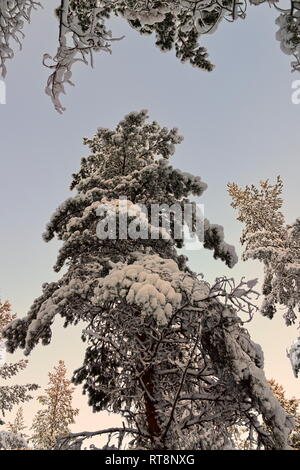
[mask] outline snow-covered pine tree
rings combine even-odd
[[[224,19],[232,22],[238,19],[245,19],[247,7],[246,0],[236,2],[232,0],[85,0],[61,0],[55,12],[59,22],[59,30],[58,49],[53,58],[48,54],[44,55],[44,65],[52,70],[46,86],[46,93],[50,96],[57,111],[61,113],[65,110],[60,101],[60,95],[64,92],[66,84],[71,84],[72,67],[75,62],[93,63],[93,53],[99,51],[111,52],[112,41],[122,38],[114,38],[107,25],[108,19],[113,16],[123,17],[135,30],[144,35],[154,34],[156,38],[155,44],[163,51],[174,49],[179,60],[189,63],[198,68],[210,71],[214,68],[208,58],[206,48],[200,45],[201,36],[213,33]],[[29,21],[32,9],[41,6],[39,2],[32,0],[0,0],[0,74],[5,77],[6,71],[5,61],[14,56],[13,41],[21,45],[23,23]],[[279,28],[276,36],[284,53],[293,56],[292,70],[300,70],[300,15],[299,2],[291,0],[289,7],[279,8],[274,0],[250,0],[251,6],[267,3],[280,12],[276,22]]]
[[[45,391],[44,395],[38,397],[37,399],[43,408],[37,412],[33,421],[32,428],[33,434],[31,438],[35,449],[41,449],[48,450],[54,447],[57,437],[70,433],[69,426],[74,423],[74,419],[80,410],[73,408],[72,404],[74,388],[71,384],[70,380],[66,377],[67,370],[64,361],[60,360],[58,365],[54,367],[54,371],[49,373],[49,382],[48,387]]]
[[[181,247],[184,240],[175,238],[174,229],[181,221],[175,217],[168,230],[161,224],[167,212],[162,207],[160,220],[154,220],[150,213],[141,215],[141,203],[149,210],[152,204],[183,205],[188,203],[190,194],[200,196],[207,187],[201,179],[173,168],[168,161],[181,139],[176,128],[169,130],[155,122],[147,123],[147,113],[142,111],[128,114],[114,130],[99,128],[95,136],[84,141],[90,147],[90,155],[82,160],[80,169],[73,177],[72,187],[77,193],[65,201],[54,213],[44,235],[46,242],[56,237],[63,242],[55,267],[57,273],[64,265],[68,269],[59,281],[43,284],[43,294],[35,301],[26,318],[14,320],[5,330],[9,350],[13,352],[18,347],[24,348],[28,355],[39,341],[46,345],[51,341],[51,327],[57,314],[65,318],[65,326],[84,321],[83,340],[88,342],[84,363],[74,374],[74,384],[82,384],[94,411],[108,410],[124,417],[124,427],[70,435],[61,441],[58,447],[76,446],[89,437],[106,433],[119,433],[119,446],[125,434],[133,436],[131,446],[148,449],[214,449],[231,447],[231,426],[241,421],[256,431],[258,446],[268,449],[286,449],[292,422],[272,393],[263,373],[263,355],[260,347],[252,342],[237,313],[246,311],[252,316],[254,307],[251,298],[256,281],[235,283],[233,279],[219,278],[212,287],[188,268],[185,257],[177,253],[176,247]],[[237,260],[233,247],[225,243],[222,226],[210,225],[206,219],[204,229],[204,246],[214,251],[214,256],[232,266]],[[137,224],[141,234],[131,238],[119,235],[105,239],[99,235],[100,210],[105,206],[109,214],[114,214],[118,229],[125,214],[129,225]],[[145,231],[160,236],[155,238],[143,237]]]
[[[260,182],[259,188],[253,185],[241,188],[233,182],[227,186],[233,201],[231,206],[238,210],[237,220],[241,221],[244,225],[240,242],[246,247],[243,254],[243,260],[256,259],[263,263],[265,272],[263,287],[264,300],[261,310],[262,315],[272,319],[278,307],[283,309],[283,316],[287,326],[293,325],[297,318],[296,312],[300,310],[300,218],[292,225],[286,225],[281,209],[283,201],[281,197],[283,186],[282,180],[278,177],[274,185],[270,184],[268,180]],[[289,354],[296,377],[300,369],[300,338],[292,346]]]

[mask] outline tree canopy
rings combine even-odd
[[[261,181],[258,189],[254,184],[241,189],[235,182],[228,185],[229,194],[232,198],[232,206],[238,210],[238,220],[244,224],[241,241],[245,248],[243,255],[243,260],[256,259],[263,263],[265,272],[263,287],[264,300],[261,309],[261,314],[272,319],[279,307],[283,310],[283,317],[287,326],[295,324],[300,307],[300,218],[290,225],[285,223],[284,216],[280,210],[283,202],[281,197],[283,186],[282,180],[278,176],[277,181],[273,186],[269,181]],[[290,349],[289,356],[291,361],[296,378],[300,369],[300,355],[299,350],[300,342],[298,338]]]
[[[214,33],[219,25],[224,21],[231,22],[246,18],[247,2],[243,0],[238,2],[230,0],[90,0],[62,0],[54,12],[59,24],[58,31],[58,48],[55,54],[44,53],[43,62],[51,71],[46,87],[46,92],[50,97],[56,110],[61,113],[65,110],[60,100],[60,95],[65,92],[65,85],[74,85],[71,80],[73,63],[77,62],[90,63],[93,67],[93,53],[100,51],[111,52],[113,41],[123,39],[114,37],[108,26],[109,19],[114,16],[122,18],[133,28],[142,35],[155,35],[155,45],[163,51],[174,50],[180,62],[189,63],[194,67],[208,71],[212,71],[214,67],[209,59],[207,49],[200,44],[202,36]],[[42,3],[34,0],[0,0],[0,72],[4,78],[7,72],[6,61],[14,56],[14,42],[22,46],[24,22],[30,22],[32,11],[42,7]],[[279,13],[275,23],[279,26],[276,37],[283,52],[293,57],[292,70],[300,70],[300,11],[299,2],[291,0],[289,7],[280,8],[278,0],[250,0],[249,5],[256,6],[266,3]]]

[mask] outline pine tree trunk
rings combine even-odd
[[[153,378],[153,368],[151,367],[143,374],[142,379],[145,385],[147,392],[144,393],[144,400],[145,406],[146,416],[148,431],[152,439],[153,444],[156,440],[156,439],[161,433],[157,418],[157,414],[154,402],[149,396],[153,397],[154,393]]]
[[[159,444],[158,443],[158,439],[161,434],[161,430],[158,423],[157,410],[156,410],[154,397],[155,395],[154,383],[153,379],[154,371],[153,366],[151,366],[142,374],[141,379],[145,387],[144,396],[145,412],[146,420],[146,424],[148,432],[151,437],[151,444],[157,449]],[[146,334],[144,333],[140,335],[140,339],[144,344],[146,341]]]

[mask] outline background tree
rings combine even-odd
[[[23,409],[21,406],[17,411],[16,415],[13,422],[9,422],[8,425],[8,430],[14,434],[18,434],[22,436],[22,437],[26,437],[25,436],[23,432],[26,428],[26,426],[24,420]]]
[[[17,412],[15,418],[13,422],[9,422],[7,426],[8,431],[4,431],[0,432],[0,449],[5,450],[28,450],[28,444],[27,437],[23,431],[27,428],[24,421],[23,410],[21,406]]]
[[[33,434],[31,438],[35,449],[52,449],[56,441],[56,437],[70,432],[69,425],[74,423],[74,419],[80,410],[72,408],[72,397],[74,390],[66,376],[67,372],[64,361],[60,360],[58,366],[54,367],[54,372],[49,374],[49,383],[44,395],[38,397],[37,399],[44,409],[39,410],[33,420],[32,428]]]
[[[184,221],[181,210],[188,204],[194,209],[195,205],[188,200],[190,195],[200,196],[207,187],[201,179],[173,168],[168,161],[181,139],[176,129],[161,128],[157,122],[147,123],[147,112],[129,113],[114,130],[99,128],[94,138],[85,139],[91,154],[82,160],[80,170],[73,176],[72,187],[77,193],[64,202],[53,215],[44,235],[45,240],[58,239],[63,241],[55,267],[56,272],[66,265],[66,272],[59,281],[43,285],[43,292],[24,319],[17,319],[5,329],[10,352],[21,346],[28,355],[39,341],[48,345],[51,340],[51,328],[56,314],[65,318],[65,326],[84,321],[83,339],[88,343],[83,366],[74,373],[74,383],[83,385],[94,411],[106,410],[120,414],[124,419],[124,427],[92,432],[75,433],[60,440],[58,447],[81,444],[85,439],[96,435],[118,433],[120,447],[126,433],[132,436],[131,445],[148,449],[223,449],[232,446],[230,428],[240,420],[255,428],[259,436],[258,445],[267,449],[286,448],[292,422],[273,395],[263,373],[263,355],[260,347],[253,343],[238,314],[253,316],[256,280],[236,282],[232,279],[220,278],[211,286],[187,267],[186,257],[177,253],[177,247],[182,247],[185,241]],[[232,266],[238,261],[233,247],[225,243],[223,229],[204,220],[204,247],[213,250],[214,256]],[[117,233],[108,237],[100,233],[103,221],[116,222]],[[197,211],[189,221],[189,229],[202,240]],[[123,216],[127,217],[126,229],[135,228],[134,237],[119,231]],[[153,204],[159,205],[159,218],[152,217]]]
[[[231,0],[116,0],[62,0],[55,12],[59,25],[58,49],[53,58],[48,54],[44,54],[44,64],[52,70],[46,86],[46,92],[50,96],[57,111],[62,113],[65,109],[60,102],[60,96],[66,84],[72,85],[72,67],[75,62],[93,63],[93,53],[100,50],[111,52],[111,44],[115,39],[107,26],[107,20],[112,16],[123,17],[135,30],[144,35],[155,34],[156,38],[155,44],[163,51],[174,49],[179,60],[189,63],[198,68],[210,71],[214,68],[207,56],[207,51],[200,43],[201,37],[214,32],[224,19],[230,22],[246,18],[247,0],[238,2]],[[16,41],[21,46],[22,29],[25,22],[30,20],[31,10],[41,5],[33,0],[0,0],[0,71],[4,77],[6,73],[5,61],[14,56],[12,42]],[[275,0],[268,1],[269,5],[278,10],[279,14],[276,20],[279,29],[276,36],[284,53],[294,56],[292,70],[300,70],[300,15],[299,2],[291,0],[290,7],[280,8]],[[251,5],[261,5],[268,0],[249,0]]]
[[[286,397],[285,393],[286,393],[282,385],[281,385],[272,378],[269,382],[270,385],[274,394],[281,404],[283,408],[287,411],[287,413],[293,417],[295,424],[295,429],[291,432],[290,437],[290,442],[292,447],[296,450],[300,450],[300,423],[299,404],[300,400],[294,397],[290,398],[290,399]]]
[[[283,185],[282,181],[279,177],[274,185],[270,184],[268,180],[260,182],[259,189],[253,185],[240,188],[234,182],[228,185],[229,194],[232,198],[232,207],[238,210],[237,220],[241,221],[244,225],[240,242],[246,247],[243,254],[243,260],[256,259],[263,263],[265,274],[263,286],[264,301],[261,310],[262,315],[272,319],[278,307],[284,308],[283,315],[287,326],[293,325],[297,318],[296,312],[300,310],[300,218],[292,225],[286,224],[281,209],[283,201],[281,197]],[[300,344],[299,339],[292,345],[289,355],[296,378],[300,369]]]
[[[14,364],[4,362],[5,358],[5,348],[2,334],[3,330],[16,316],[11,311],[10,303],[6,300],[4,303],[0,302],[0,347],[3,353],[0,364],[0,378],[2,382],[13,377],[27,366],[27,361],[21,360]],[[38,388],[37,384],[17,385],[3,385],[1,382],[0,389],[0,409],[3,416],[12,410],[14,406],[27,401],[32,398],[31,392]],[[20,431],[21,422],[21,414],[19,409],[14,425],[8,425],[9,431],[1,430],[0,433],[0,449],[5,450],[18,450],[27,448],[27,444],[26,440]],[[0,425],[6,424],[1,419],[0,421]]]
[[[0,410],[4,416],[6,412],[10,412],[14,406],[27,401],[32,398],[31,392],[38,388],[37,384],[17,385],[3,385],[1,382],[0,389]],[[0,363],[0,378],[2,382],[15,376],[20,371],[26,368],[28,361],[21,360],[16,363]],[[4,328],[12,321],[16,318],[14,314],[12,314],[9,302],[0,303],[0,343],[3,347],[4,343],[2,333]]]

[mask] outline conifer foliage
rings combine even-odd
[[[39,387],[35,384],[19,385],[4,385],[4,381],[13,377],[20,371],[27,367],[27,360],[21,360],[16,363],[6,363],[0,364],[0,377],[1,381],[0,390],[0,410],[4,417],[6,412],[10,412],[14,406],[32,399],[31,392],[35,390]],[[4,329],[16,316],[11,312],[11,308],[9,302],[5,302],[0,304],[0,344],[4,347],[3,332]]]
[[[220,278],[212,285],[188,268],[186,257],[177,253],[177,247],[184,246],[185,238],[177,239],[173,228],[184,223],[174,216],[169,227],[161,223],[168,216],[164,205],[159,220],[151,218],[150,206],[157,204],[180,207],[188,203],[191,195],[200,196],[207,187],[201,179],[173,168],[168,161],[182,139],[175,128],[170,130],[154,122],[147,123],[147,112],[141,111],[128,114],[114,130],[99,128],[94,137],[85,140],[91,154],[83,159],[79,171],[73,175],[72,187],[75,193],[56,210],[43,236],[48,242],[56,236],[62,243],[55,268],[57,272],[65,265],[66,271],[59,281],[44,284],[42,296],[36,299],[26,318],[14,320],[5,330],[9,351],[22,347],[28,355],[39,341],[46,345],[51,341],[51,327],[56,315],[63,316],[66,326],[84,321],[83,340],[88,343],[84,363],[74,374],[74,384],[82,384],[94,411],[106,410],[120,414],[124,420],[124,427],[73,434],[58,440],[57,448],[80,445],[89,437],[105,433],[119,433],[119,447],[125,435],[132,436],[131,446],[146,449],[222,449],[232,447],[230,428],[240,421],[257,430],[259,446],[268,449],[287,449],[292,422],[272,393],[263,373],[263,355],[260,347],[253,343],[239,315],[253,315],[256,280],[236,282],[232,279]],[[223,228],[204,220],[204,246],[230,267],[238,261],[234,249],[224,241]],[[108,215],[120,226],[122,217],[127,216],[127,226],[138,223],[137,236],[99,236],[99,222]],[[150,211],[141,213],[141,203]],[[190,229],[196,226],[197,214],[191,224]]]
[[[272,379],[267,382],[271,388],[272,392],[286,412],[290,415],[294,422],[294,427],[289,436],[289,443],[292,449],[296,450],[300,450],[300,423],[299,404],[299,400],[294,397],[290,398],[287,398],[286,393],[283,386],[281,385],[273,379]],[[253,450],[257,448],[257,434],[254,427],[245,427],[241,421],[238,426],[234,426],[232,430],[232,435],[236,445],[239,450]]]
[[[26,402],[32,398],[31,392],[35,391],[39,387],[35,384],[19,385],[20,384],[8,385],[4,384],[5,381],[13,377],[25,368],[26,368],[28,360],[21,360],[16,363],[7,363],[1,360],[0,367],[0,411],[4,417],[6,413],[11,411],[13,407],[21,403]],[[0,430],[0,449],[6,450],[26,448],[27,444],[26,441],[15,426],[10,427],[9,431]],[[2,303],[0,301],[0,345],[3,352],[4,350],[3,329],[16,317],[11,311],[10,303],[6,301]],[[5,423],[0,420],[0,425]]]
[[[78,414],[79,410],[72,407],[72,397],[74,390],[66,376],[67,371],[64,361],[60,360],[58,365],[54,367],[54,371],[49,373],[49,383],[44,395],[38,397],[37,400],[42,405],[42,409],[38,411],[33,421],[32,428],[33,433],[31,439],[35,449],[52,449],[56,442],[57,437],[69,433],[69,425],[73,424],[75,416]]]
[[[24,437],[24,433],[23,432],[26,428],[25,422],[24,420],[23,409],[21,406],[17,411],[16,415],[13,422],[9,422],[8,425],[8,429],[11,433],[22,435],[20,436]]]
[[[65,92],[65,85],[72,85],[72,65],[77,62],[90,63],[93,67],[93,53],[99,51],[111,52],[112,41],[120,39],[114,37],[107,24],[110,17],[115,16],[123,18],[130,26],[143,35],[155,35],[155,45],[163,51],[174,50],[179,60],[190,63],[195,67],[209,71],[213,70],[206,48],[199,44],[203,35],[214,33],[221,22],[232,22],[246,17],[247,4],[246,0],[238,2],[231,0],[71,0],[61,0],[55,12],[59,23],[58,46],[56,53],[52,56],[45,52],[43,62],[51,71],[46,87],[46,92],[50,97],[56,110],[61,113],[65,110],[60,100],[60,95]],[[13,42],[17,42],[21,48],[24,23],[30,21],[32,9],[37,9],[43,5],[35,0],[0,0],[0,74],[6,76],[6,61],[14,56]],[[294,57],[292,64],[292,70],[300,70],[300,13],[299,2],[293,1],[285,8],[278,7],[275,0],[268,1],[269,5],[278,11],[276,23],[279,27],[276,37],[283,52]],[[250,0],[250,4],[255,6],[265,4],[267,0]]]
[[[291,433],[289,437],[290,443],[293,449],[300,450],[300,422],[299,403],[299,399],[295,398],[296,397],[288,398],[286,396],[286,392],[283,386],[281,385],[272,378],[269,382],[272,389],[272,391],[281,404],[284,409],[293,417],[295,426],[294,430]]]
[[[244,224],[241,241],[245,248],[243,255],[243,260],[256,259],[263,263],[265,272],[263,287],[264,300],[261,310],[262,315],[272,319],[279,307],[283,310],[283,317],[287,326],[295,324],[300,307],[300,218],[290,225],[285,223],[284,216],[280,210],[283,202],[281,197],[283,186],[282,180],[278,177],[277,182],[272,185],[268,180],[260,182],[259,189],[253,185],[241,188],[234,183],[228,185],[229,193],[233,199],[232,205],[238,212],[238,220]],[[289,354],[296,377],[300,368],[300,341],[298,338],[292,346]]]

